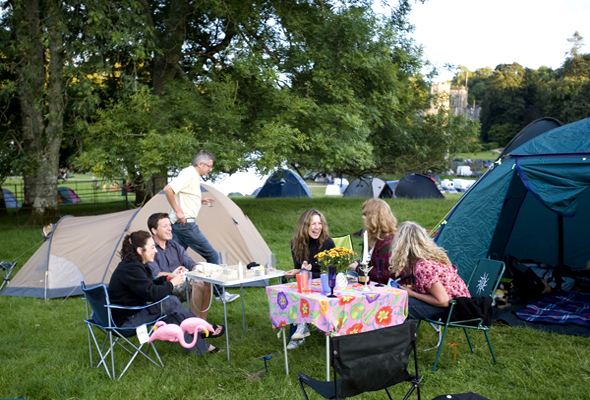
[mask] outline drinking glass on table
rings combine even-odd
[[[332,298],[336,297],[333,292],[336,285],[336,281],[337,267],[335,266],[328,266],[328,284],[331,290],[331,294],[327,296]]]
[[[276,254],[274,253],[270,253],[267,257],[267,261],[265,266],[266,272],[275,272],[276,270]]]
[[[376,270],[378,284],[375,286],[382,287],[384,286],[381,281],[382,281],[384,264],[384,260],[380,258],[379,258],[375,260],[376,266]]]
[[[225,273],[227,269],[228,265],[228,251],[219,251],[219,264],[223,273]]]

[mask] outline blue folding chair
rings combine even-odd
[[[127,327],[123,328],[117,327],[112,318],[112,309],[139,310],[159,304],[169,296],[145,306],[135,307],[124,307],[110,303],[107,288],[104,284],[88,288],[83,281],[81,284],[84,295],[83,300],[86,300],[86,317],[85,322],[87,322],[90,363],[92,368],[97,368],[102,364],[111,379],[115,379],[115,365],[114,346],[118,345],[132,356],[117,379],[121,378],[138,354],[141,354],[154,364],[163,368],[163,363],[153,343],[149,343],[146,353],[142,349],[145,343],[134,344],[129,339],[136,335],[136,327]],[[167,316],[160,313],[160,317],[144,325],[150,326],[149,335],[153,330],[154,324]],[[96,332],[102,332],[105,336],[101,345],[97,339]],[[98,361],[94,364],[92,342],[98,353]],[[157,358],[157,362],[147,354],[151,347]],[[110,365],[109,369],[107,359],[110,353]],[[90,307],[93,311],[90,316]]]
[[[1,262],[0,263],[0,269],[2,272],[4,278],[2,283],[0,286],[0,292],[10,281],[10,276],[13,270],[17,263],[17,262],[12,263],[9,261],[3,261]]]

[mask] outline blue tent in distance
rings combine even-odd
[[[312,197],[312,196],[304,180],[297,174],[291,170],[283,169],[276,172],[269,177],[256,196],[256,198],[294,197]]]
[[[17,200],[15,196],[10,190],[6,189],[3,188],[3,194],[6,206],[6,208],[18,208],[22,207],[21,203]]]

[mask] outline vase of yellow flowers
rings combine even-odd
[[[337,288],[342,289],[346,286],[348,282],[345,274],[349,266],[355,259],[357,255],[353,250],[342,247],[337,247],[320,252],[315,257],[318,263],[324,271],[327,271],[328,266],[332,265],[337,267]]]

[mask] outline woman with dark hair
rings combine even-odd
[[[391,248],[390,269],[395,274],[404,269],[410,268],[414,276],[413,288],[401,287],[408,292],[408,318],[417,320],[426,318],[431,319],[445,318],[448,313],[449,301],[459,297],[471,297],[467,286],[457,273],[457,268],[451,264],[445,250],[434,243],[423,228],[414,222],[406,221],[399,228]]]
[[[174,286],[181,285],[184,281],[184,277],[180,275],[168,277],[153,278],[151,270],[147,263],[152,261],[157,251],[152,237],[147,231],[137,231],[125,236],[120,254],[122,259],[111,277],[108,290],[111,303],[126,306],[144,306],[149,302],[158,301],[171,294]],[[163,314],[167,315],[162,321],[179,325],[185,319],[195,317],[195,315],[185,308],[176,296],[171,296],[159,304],[139,310],[113,309],[112,314],[114,322],[120,327],[131,327],[138,326],[156,319]],[[205,352],[216,353],[220,350],[208,343],[201,337],[196,342],[194,349],[199,355]],[[193,341],[191,335],[185,334],[187,342]],[[209,337],[216,337],[214,334]]]
[[[369,265],[374,267],[369,272],[370,280],[376,282],[387,283],[390,277],[395,279],[406,274],[407,270],[403,270],[396,274],[392,274],[389,269],[390,263],[390,248],[395,236],[397,228],[397,219],[393,214],[388,203],[381,199],[373,198],[364,202],[362,206],[362,216],[365,229],[367,233],[370,258]],[[352,264],[351,268],[356,269],[358,274],[363,274],[358,269],[358,262]],[[379,280],[377,266],[380,262],[382,274]],[[401,282],[401,284],[410,284],[412,280],[408,279]]]
[[[296,226],[293,238],[290,243],[292,256],[294,264],[294,269],[286,272],[285,277],[292,277],[304,270],[311,271],[313,278],[319,278],[321,273],[321,268],[314,256],[318,253],[336,247],[333,241],[329,236],[329,232],[326,220],[322,213],[314,209],[307,209],[300,217]],[[291,324],[291,340],[286,349],[294,349],[304,342],[304,338],[310,335],[306,322],[299,324]]]

